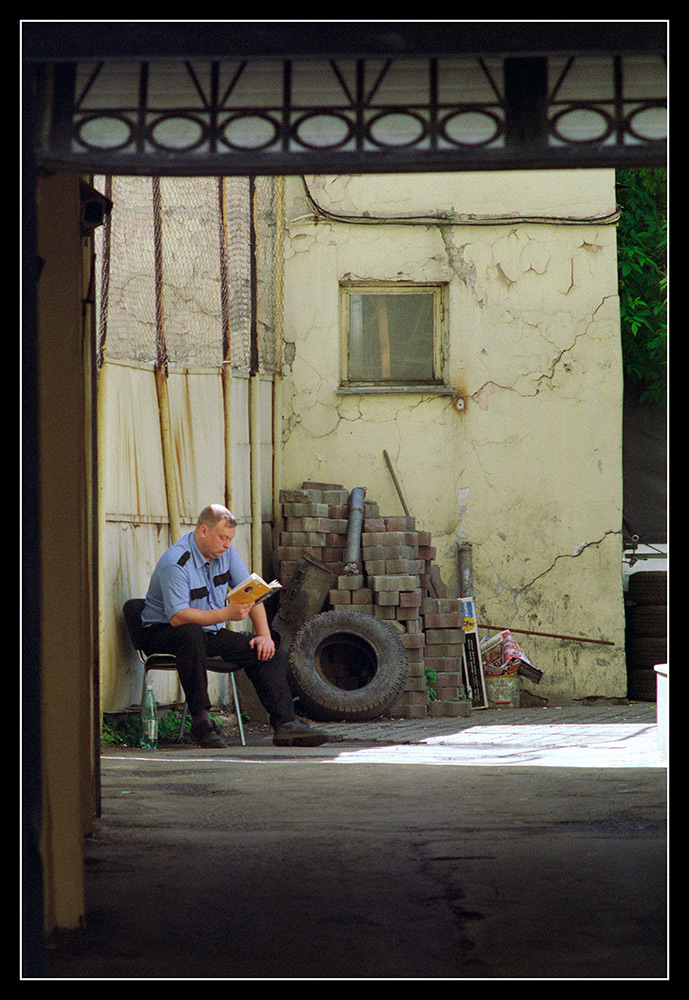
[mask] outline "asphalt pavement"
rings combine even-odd
[[[248,727],[246,747],[236,738],[221,751],[178,744],[149,752],[127,748],[103,751],[101,759],[102,816],[85,846],[87,917],[83,930],[54,938],[48,950],[46,978],[275,980],[460,979],[667,979],[667,759],[660,746],[655,703],[640,703],[474,711],[470,717],[323,724],[331,739],[324,746],[300,750],[274,747],[268,729]]]

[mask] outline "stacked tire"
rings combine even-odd
[[[628,685],[628,696],[631,700],[656,701],[656,683],[655,664],[667,663],[667,572],[659,570],[649,571],[638,571],[630,575],[626,603],[626,650]]]

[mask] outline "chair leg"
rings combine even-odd
[[[143,713],[146,694],[147,684],[147,671],[144,664],[143,674],[141,695],[140,708],[140,733],[144,732],[143,731]]]
[[[234,673],[230,672],[230,676],[232,685],[235,708],[238,722],[241,744],[246,747],[246,742],[241,715],[241,711]],[[182,715],[178,737],[178,742],[182,742],[188,711],[188,704],[185,699],[182,712]],[[145,695],[146,677],[144,672],[144,685],[142,693],[142,706]]]
[[[178,738],[178,742],[182,742],[184,731],[188,710],[188,704],[185,699],[183,708],[181,721],[179,733]]]
[[[234,701],[241,741],[242,746],[246,746],[246,744],[241,714],[241,710],[238,695],[234,673],[231,671],[230,675],[233,691]]]

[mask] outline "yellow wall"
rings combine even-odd
[[[385,515],[403,512],[382,453],[388,450],[417,526],[431,532],[442,574],[453,595],[457,594],[457,542],[472,542],[478,620],[485,624],[612,641],[614,647],[523,637],[525,652],[546,674],[532,693],[555,704],[590,696],[623,697],[626,693],[621,558],[622,481],[621,468],[622,384],[614,225],[522,222],[521,217],[609,217],[615,210],[614,171],[543,172],[528,173],[306,178],[315,201],[332,215],[315,222],[300,179],[288,180],[286,201],[284,442],[283,485],[292,488],[308,478],[365,487]],[[448,283],[448,382],[465,401],[459,413],[451,396],[340,394],[340,328],[338,283],[345,280],[431,281]],[[371,220],[390,216],[491,215],[504,224],[376,224],[333,219],[365,215]]]
[[[39,324],[40,515],[42,567],[42,676],[43,856],[46,930],[78,927],[84,915],[83,836],[90,830],[93,814],[92,665],[94,661],[92,633],[88,458],[91,438],[88,416],[89,384],[87,359],[82,346],[83,246],[79,228],[80,206],[79,178],[59,175],[41,179],[38,194],[38,252],[44,263],[38,287]]]

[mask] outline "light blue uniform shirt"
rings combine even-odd
[[[158,562],[152,575],[142,615],[142,624],[146,625],[163,623],[167,624],[177,612],[190,607],[201,610],[215,610],[224,607],[228,586],[235,586],[250,575],[233,544],[218,558],[214,558],[207,562],[197,547],[193,531],[185,535],[165,552]],[[203,627],[209,631],[216,631],[224,627],[224,623]]]

